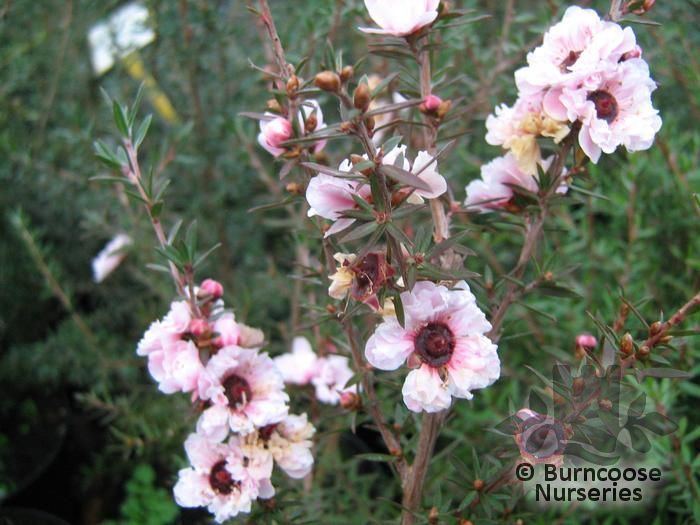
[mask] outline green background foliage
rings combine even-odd
[[[94,159],[92,141],[98,138],[115,145],[110,108],[104,103],[100,87],[119,100],[131,101],[139,85],[120,64],[102,78],[93,77],[86,31],[121,3],[67,0],[14,0],[0,4],[0,352],[0,421],[0,495],[8,506],[33,506],[77,523],[142,523],[205,523],[206,513],[176,512],[166,496],[184,459],[182,444],[196,417],[185,396],[161,396],[133,351],[148,323],[164,314],[174,291],[166,275],[153,272],[145,265],[157,262],[152,232],[140,206],[127,202],[118,187],[88,180],[107,171]],[[700,521],[697,381],[646,380],[639,388],[681,425],[675,436],[659,438],[645,460],[663,467],[666,483],[649,506],[594,512],[537,512],[515,501],[508,489],[488,498],[474,514],[454,510],[473,501],[472,481],[496,474],[504,463],[492,453],[494,437],[486,431],[524,403],[526,393],[538,380],[524,364],[546,373],[555,360],[575,363],[573,337],[583,331],[598,333],[591,315],[611,326],[625,296],[649,323],[672,313],[700,287],[700,211],[692,196],[700,187],[700,63],[694,51],[700,46],[700,3],[661,1],[648,17],[661,25],[634,25],[659,88],[653,98],[665,121],[655,147],[646,153],[609,155],[575,182],[579,188],[556,210],[538,260],[542,272],[551,271],[557,287],[536,290],[510,311],[499,347],[504,375],[493,387],[457,404],[440,440],[429,476],[423,505],[438,508],[445,524],[466,516],[478,523],[551,523],[560,516],[563,523],[688,523]],[[271,353],[284,352],[294,334],[288,323],[296,286],[295,242],[307,244],[314,260],[322,256],[315,232],[302,222],[290,222],[284,209],[250,213],[250,207],[274,202],[258,173],[262,169],[275,179],[278,168],[255,143],[256,125],[238,116],[241,111],[264,111],[266,84],[249,63],[266,64],[255,19],[242,0],[148,0],[158,39],[140,52],[145,65],[176,108],[181,121],[170,125],[156,115],[142,153],[145,165],[161,166],[170,181],[163,218],[165,224],[196,219],[201,245],[223,244],[208,260],[199,276],[220,279],[238,318],[265,331]],[[498,0],[454,0],[451,5],[490,17],[443,31],[436,69],[446,81],[440,95],[468,108],[453,130],[468,132],[441,167],[458,201],[464,198],[464,185],[479,175],[480,164],[501,153],[484,142],[484,119],[496,103],[514,101],[513,72],[550,22],[560,16],[567,4],[558,0],[509,2]],[[380,441],[363,415],[313,407],[319,432],[314,486],[279,479],[275,506],[257,506],[250,523],[393,523],[398,512],[397,495]],[[301,75],[311,75],[324,64],[328,37],[352,64],[367,54],[367,40],[354,29],[365,17],[360,0],[272,0],[271,4],[290,62],[310,58]],[[464,244],[476,252],[466,265],[483,276],[471,283],[485,309],[504,282],[499,277],[515,264],[521,240],[516,219],[459,215],[454,227],[470,231]],[[127,231],[136,241],[123,265],[101,285],[91,282],[90,259],[119,231]],[[417,421],[398,400],[400,373],[379,375],[382,400],[410,448]],[[700,354],[688,336],[666,355],[672,366],[697,375]],[[362,63],[360,73],[396,71],[395,62],[375,56]],[[347,142],[333,142],[327,149],[332,165],[347,155]],[[311,410],[310,392],[293,391],[294,409]],[[398,89],[410,93],[414,71],[402,68]],[[328,302],[321,277],[303,285],[316,290],[321,306]],[[626,329],[643,339],[645,327],[632,315]],[[331,99],[321,98],[327,122],[338,117]],[[338,338],[337,326],[327,322],[320,328],[325,337]],[[579,2],[606,11],[607,2]],[[698,324],[691,316],[685,328]]]

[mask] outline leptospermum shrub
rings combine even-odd
[[[97,156],[118,170],[150,217],[165,264],[157,268],[170,275],[178,292],[167,313],[148,328],[137,348],[162,394],[187,396],[197,417],[184,444],[187,462],[174,483],[174,500],[184,508],[205,507],[219,523],[249,513],[276,523],[303,520],[303,512],[275,499],[275,465],[307,492],[328,482],[313,476],[314,455],[324,455],[323,445],[313,445],[328,409],[352,414],[352,432],[359,421],[377,432],[383,452],[366,454],[366,459],[386,462],[396,484],[394,518],[405,524],[428,522],[470,523],[483,515],[508,521],[518,500],[489,499],[513,483],[512,461],[561,464],[578,420],[557,419],[525,406],[526,399],[516,400],[510,443],[516,456],[499,455],[493,480],[482,480],[479,473],[462,472],[476,491],[439,497],[440,473],[430,471],[439,437],[455,423],[455,406],[480,397],[510,367],[505,319],[511,307],[539,289],[566,291],[536,261],[552,210],[572,204],[568,197],[591,164],[624,148],[629,154],[650,149],[663,122],[651,99],[656,86],[632,28],[617,23],[625,13],[644,14],[654,2],[613,2],[609,14],[573,6],[550,28],[515,73],[516,100],[504,100],[486,120],[485,142],[500,148],[466,189],[454,187],[444,175],[464,134],[459,125],[467,101],[450,97],[450,78],[436,68],[446,33],[469,30],[472,16],[438,0],[365,0],[367,25],[358,28],[366,37],[370,56],[384,57],[379,69],[371,59],[346,62],[347,52],[331,49],[325,66],[314,70],[280,39],[274,14],[265,0],[250,9],[259,22],[270,64],[255,68],[271,87],[265,110],[250,109],[241,116],[258,122],[256,169],[274,165],[281,181],[266,179],[278,197],[283,186],[290,196],[265,208],[279,206],[306,217],[307,233],[316,241],[291,248],[308,291],[307,304],[289,352],[271,358],[265,350],[270,340],[227,308],[221,283],[196,274],[207,255],[197,248],[195,226],[182,235],[178,224],[166,235],[161,222],[164,185],[141,169],[138,154],[151,120],[137,121],[136,109],[113,103],[123,146],[116,153],[98,142]],[[665,377],[662,368],[649,364],[649,355],[670,344],[671,331],[700,300],[696,296],[668,320],[650,325],[648,335],[638,343],[599,324],[601,341],[591,334],[569,334],[579,360],[606,371],[598,354],[613,351],[617,376]],[[481,217],[493,215],[523,228],[523,238],[499,287],[477,274],[465,229],[497,227]],[[95,280],[100,280],[120,262],[119,250],[131,241],[122,234],[95,261]],[[533,430],[545,423],[557,428],[556,441],[534,451],[529,443]],[[602,393],[576,402],[576,416],[588,409],[611,409]],[[480,420],[467,423],[485,429],[498,423]],[[258,153],[272,156],[270,164],[260,160]],[[573,396],[582,394],[574,380]]]

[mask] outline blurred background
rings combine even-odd
[[[94,157],[93,140],[115,144],[111,112],[100,91],[130,103],[144,77],[123,61],[99,76],[92,68],[87,32],[123,4],[117,1],[58,0],[2,0],[0,4],[0,518],[13,523],[206,523],[206,514],[178,511],[170,495],[176,471],[184,465],[183,441],[195,418],[186,396],[161,396],[134,350],[149,323],[164,314],[175,293],[168,277],[145,267],[159,261],[149,223],[137,203],[130,203],[120,187],[89,180],[107,172]],[[575,363],[573,337],[582,331],[597,332],[589,314],[612,325],[624,294],[650,322],[682,305],[700,285],[700,211],[692,196],[700,187],[700,1],[658,1],[651,13],[634,28],[659,87],[654,99],[665,123],[654,148],[645,153],[608,156],[590,170],[550,224],[543,255],[566,288],[528,298],[528,306],[512,309],[500,347],[505,376],[492,388],[457,407],[455,418],[437,446],[460,457],[438,456],[444,465],[433,470],[429,499],[439,506],[451,492],[462,498],[473,480],[476,457],[488,469],[489,437],[483,429],[500,421],[535,379],[524,363],[546,372],[555,359]],[[274,202],[264,178],[276,180],[278,169],[255,141],[257,125],[238,116],[239,111],[264,111],[267,85],[249,61],[263,68],[268,60],[260,44],[262,30],[243,0],[147,0],[154,40],[139,51],[143,71],[172,104],[177,116],[159,111],[146,96],[141,113],[155,113],[151,131],[143,147],[142,161],[170,179],[163,222],[196,220],[201,246],[222,242],[197,278],[213,277],[225,284],[226,300],[244,323],[264,329],[273,354],[284,352],[303,323],[289,321],[307,311],[298,302],[294,242],[308,246],[313,260],[321,255],[315,233],[281,209],[250,213],[249,208]],[[497,103],[514,101],[513,73],[550,22],[559,18],[568,4],[559,0],[452,0],[452,8],[471,9],[478,22],[444,30],[438,62],[447,80],[439,94],[466,110],[457,126],[464,134],[448,161],[441,164],[457,200],[463,200],[465,183],[479,176],[480,165],[501,152],[485,143],[484,119]],[[278,500],[288,511],[262,510],[250,523],[370,523],[396,515],[395,492],[384,464],[351,459],[354,453],[382,451],[374,431],[361,424],[354,435],[349,430],[353,416],[336,409],[321,415],[316,480],[312,490],[279,479]],[[564,523],[690,523],[699,518],[697,425],[700,388],[696,378],[679,385],[666,379],[649,384],[649,396],[681,425],[676,437],[656,441],[652,452],[668,473],[668,482],[648,509],[561,516]],[[367,55],[367,41],[354,27],[367,21],[360,0],[270,0],[290,62],[309,58],[301,77],[319,71],[331,42],[352,63]],[[455,220],[464,227],[474,220],[469,268],[485,276],[476,285],[483,302],[490,282],[514,264],[520,240],[509,225],[463,216]],[[91,260],[115,234],[126,231],[134,240],[122,265],[100,284],[93,282]],[[699,354],[689,338],[673,358],[676,366],[697,374]],[[359,71],[386,74],[396,69],[390,59],[374,56],[360,65]],[[509,523],[508,502],[495,501],[492,522]],[[345,157],[347,143],[328,145],[330,165]],[[332,100],[320,98],[328,123],[338,115]],[[405,70],[395,88],[410,93],[411,71]],[[523,517],[526,522],[553,523],[553,515],[546,513]],[[324,282],[305,284],[325,300]],[[607,11],[609,2],[571,2]],[[308,393],[293,398],[300,409],[306,410]],[[626,329],[639,331],[641,324],[632,316]],[[334,337],[333,327],[323,327],[324,336]]]

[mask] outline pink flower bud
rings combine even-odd
[[[223,295],[223,286],[217,281],[210,279],[206,279],[201,283],[200,288],[201,293],[205,294],[215,299],[220,299]]]
[[[439,108],[442,103],[442,99],[436,95],[430,94],[424,101],[424,103],[426,110],[433,112]]]
[[[199,318],[191,320],[188,331],[196,337],[200,337],[204,335],[210,331],[210,327],[208,322],[204,319],[197,319]]]
[[[597,341],[596,337],[590,334],[586,333],[582,333],[577,336],[575,340],[577,346],[585,348],[595,348],[597,345]]]
[[[350,391],[345,391],[339,393],[340,404],[344,409],[352,411],[357,410],[362,406],[361,398],[357,393]]]
[[[259,144],[271,154],[276,157],[285,152],[285,148],[280,145],[293,137],[293,128],[290,121],[282,117],[278,117],[271,120],[260,120],[260,132],[258,139]]]

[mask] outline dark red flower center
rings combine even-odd
[[[597,115],[598,118],[607,121],[608,123],[612,123],[618,115],[619,110],[617,101],[613,95],[606,91],[602,90],[592,92],[588,95],[588,99],[594,103]]]
[[[447,325],[439,322],[430,322],[419,331],[415,340],[415,348],[418,355],[423,362],[433,367],[439,367],[449,362],[455,347],[455,339],[453,333]]]
[[[375,253],[369,253],[352,268],[355,274],[355,280],[353,292],[356,297],[364,297],[373,293],[374,284],[379,281],[380,261],[379,254]]]
[[[235,374],[227,377],[223,382],[224,392],[230,407],[234,408],[251,400],[252,396],[252,392],[248,382],[243,378]]]
[[[273,432],[274,432],[279,424],[271,424],[263,427],[259,429],[259,438],[265,442],[269,441]]]
[[[209,481],[212,488],[216,493],[226,495],[230,494],[240,483],[234,480],[233,479],[230,472],[226,468],[226,462],[222,459],[212,467],[209,477]]]
[[[561,72],[567,72],[569,68],[575,64],[581,55],[581,51],[573,51],[572,49],[560,65]]]

